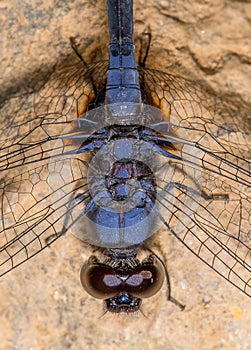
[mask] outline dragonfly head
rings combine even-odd
[[[103,264],[93,255],[81,269],[80,277],[82,285],[87,292],[92,296],[99,299],[103,299],[107,310],[114,313],[119,313],[124,312],[129,313],[134,312],[139,310],[142,302],[142,299],[151,297],[159,291],[163,284],[164,278],[164,269],[154,256],[150,255],[140,263],[135,257],[110,257]]]

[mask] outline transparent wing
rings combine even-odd
[[[76,190],[78,181],[80,181],[84,204],[89,195],[86,191],[86,166],[83,160],[78,164],[76,155],[73,169],[69,169],[67,151],[73,146],[57,143],[57,137],[69,129],[69,124],[87,110],[97,107],[103,102],[107,67],[106,63],[93,64],[88,70],[81,62],[68,65],[59,66],[43,86],[32,94],[17,96],[4,102],[0,110],[0,116],[5,126],[0,137],[0,205],[1,212],[0,231],[0,275],[4,274],[36,254],[64,233],[64,219],[71,200]],[[67,177],[64,171],[67,167]],[[53,156],[59,160],[52,160]],[[54,165],[57,171],[52,170]]]
[[[166,227],[191,251],[214,270],[251,297],[251,161],[250,110],[241,104],[236,104],[217,98],[185,79],[160,72],[149,71],[142,73],[146,91],[151,92],[154,101],[159,101],[159,107],[168,111],[167,118],[170,122],[177,126],[177,136],[184,140],[191,141],[182,150],[182,163],[172,160],[169,165],[173,171],[167,170],[160,177],[159,191],[163,191],[159,199],[160,208],[164,208],[165,215],[164,219]]]
[[[242,103],[237,104],[231,101],[223,100],[204,90],[201,86],[180,77],[157,71],[147,70],[147,72],[142,71],[142,81],[144,81],[144,88],[148,92],[146,96],[154,101],[159,107],[165,111],[169,122],[178,127],[178,134],[182,139],[190,141],[195,145],[198,150],[197,154],[183,154],[184,158],[194,163],[199,162],[201,167],[230,180],[250,186],[250,181],[251,165],[250,161],[251,155],[250,151],[251,145],[251,122],[250,109]]]
[[[205,171],[199,176],[194,175],[194,180],[188,179],[187,174],[187,167],[173,162],[169,166],[174,169],[171,173],[168,171],[163,179],[162,176],[159,186],[159,206],[165,214],[163,221],[170,232],[174,235],[191,251],[214,270],[251,297],[251,233],[250,229],[251,221],[251,198],[247,188],[237,185],[235,187],[219,177]],[[197,170],[190,168],[190,174],[193,169],[196,173]],[[201,181],[199,186],[197,180]]]
[[[2,215],[0,225],[0,239],[1,243],[0,254],[0,275],[4,274],[39,252],[55,240],[66,231],[65,222],[65,218],[72,200],[81,191],[83,209],[86,201],[90,200],[89,196],[87,178],[86,174],[88,167],[84,161],[75,157],[74,161],[70,158],[64,157],[64,159],[57,160],[43,161],[31,168],[17,175],[10,179],[2,181],[0,188],[1,207]]]
[[[107,65],[102,63],[92,65],[88,70],[81,62],[76,64],[58,67],[41,89],[31,94],[13,98],[5,103],[1,109],[0,116],[1,120],[5,122],[6,127],[0,136],[0,170],[5,171],[16,167],[50,158],[52,154],[53,145],[56,138],[65,131],[66,127],[75,119],[85,112],[89,108],[98,107],[103,102]],[[66,150],[61,148],[56,151],[60,154]]]

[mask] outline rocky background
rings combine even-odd
[[[104,315],[101,301],[89,297],[81,288],[79,280],[79,270],[82,264],[90,255],[90,249],[75,238],[70,233],[61,238],[51,247],[4,277],[0,281],[0,349],[31,350],[133,349],[184,350],[243,350],[251,348],[251,300],[212,271],[164,231],[159,237],[167,257],[173,292],[173,296],[186,305],[186,309],[182,311],[171,303],[166,302],[165,287],[154,297],[145,301],[142,314],[124,316]],[[148,1],[136,0],[134,6],[136,39],[146,28],[151,27],[153,39],[148,62],[149,67],[166,70],[205,82],[217,92],[233,99],[251,103],[251,2],[230,0]],[[52,66],[71,53],[69,36],[79,39],[81,52],[88,62],[107,56],[108,33],[105,1],[84,1],[77,0],[65,1],[41,0],[29,1],[1,0],[0,5],[0,101],[29,88],[37,80],[41,79]]]

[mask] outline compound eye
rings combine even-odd
[[[158,263],[153,264],[142,264],[133,270],[128,277],[125,282],[125,290],[131,295],[138,298],[147,298],[152,296],[158,292],[163,285],[164,277],[164,272],[163,267]]]
[[[80,273],[80,277],[81,283],[84,289],[92,296],[99,299],[103,299],[112,298],[120,292],[121,288],[122,281],[116,274],[111,267],[104,264],[99,263],[90,265],[87,262],[82,268]]]

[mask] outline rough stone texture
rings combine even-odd
[[[158,295],[144,302],[143,311],[146,317],[141,314],[125,316],[103,315],[101,302],[88,296],[81,288],[78,275],[82,263],[90,254],[90,249],[69,234],[59,239],[52,247],[0,279],[0,349],[32,350],[97,349],[111,349],[206,350],[245,350],[251,347],[251,325],[250,299],[219,277],[170,236],[164,232],[159,236],[167,256],[174,296],[187,306],[183,313],[173,304],[166,302],[164,287]],[[172,71],[206,81],[216,90],[233,98],[241,96],[243,100],[250,101],[251,63],[251,41],[250,37],[251,5],[249,1],[214,0],[166,1],[139,1],[135,2],[135,37],[150,25],[153,37],[148,66],[164,70],[169,67]],[[54,64],[71,52],[69,36],[77,37],[81,43],[81,50],[87,61],[107,55],[106,50],[107,41],[106,10],[104,1],[67,1],[37,0],[32,2],[11,0],[0,2],[0,17],[1,21],[0,46],[1,63],[0,68],[0,100],[28,87]]]

